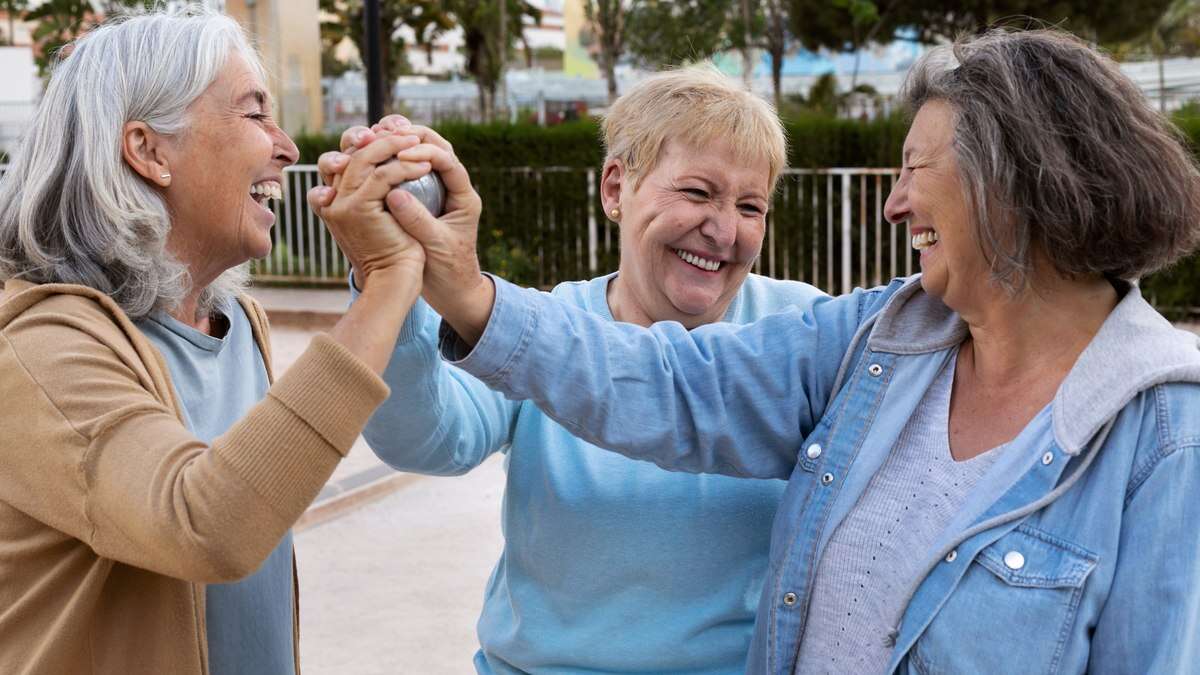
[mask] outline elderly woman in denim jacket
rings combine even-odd
[[[1112,61],[1062,32],[992,32],[932,51],[914,67],[905,92],[915,115],[904,149],[902,174],[886,204],[888,219],[908,222],[921,255],[922,275],[816,302],[744,326],[712,325],[688,331],[671,322],[647,328],[603,322],[542,295],[479,275],[475,261],[442,254],[472,237],[468,227],[435,220],[406,200],[392,213],[424,245],[430,258],[424,294],[454,330],[443,342],[443,355],[510,396],[530,398],[580,437],[671,469],[789,480],[772,532],[772,553],[747,669],[751,672],[949,673],[1044,672],[1164,673],[1191,670],[1200,659],[1200,526],[1200,354],[1195,336],[1173,329],[1128,281],[1160,269],[1192,251],[1200,238],[1200,174],[1178,137]]]
[[[388,393],[381,375],[406,314],[420,290],[423,250],[397,228],[380,201],[394,183],[429,172],[428,149],[415,136],[390,135],[357,155],[346,169],[344,188],[325,213],[338,241],[364,273],[363,297],[327,335],[318,336],[283,376],[273,381],[266,316],[244,292],[244,262],[271,252],[272,201],[282,198],[283,169],[297,161],[297,148],[273,120],[263,67],[238,25],[226,16],[197,10],[114,20],[79,39],[54,71],[30,128],[0,188],[0,410],[0,673],[180,674],[295,673],[297,669],[295,569],[290,530]]]

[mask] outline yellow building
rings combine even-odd
[[[225,11],[245,28],[258,45],[271,79],[269,85],[276,98],[275,116],[282,128],[291,135],[304,131],[320,131],[323,126],[321,78],[321,46],[319,28],[318,0],[225,0]]]

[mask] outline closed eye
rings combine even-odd
[[[706,199],[710,196],[706,191],[696,188],[682,188],[681,191],[690,197],[700,199]]]
[[[747,203],[748,204],[740,204],[738,208],[749,215],[755,216],[763,214],[763,210],[756,205]]]

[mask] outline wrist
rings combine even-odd
[[[479,274],[469,288],[460,287],[444,295],[425,296],[430,305],[443,317],[464,342],[472,346],[479,341],[490,319],[495,299],[495,285],[490,277]]]
[[[420,289],[424,270],[423,265],[415,261],[405,261],[386,266],[369,269],[354,268],[354,284],[364,293],[384,288],[390,288],[415,286]]]

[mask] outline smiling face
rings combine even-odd
[[[190,269],[195,285],[205,285],[226,270],[254,258],[263,258],[271,252],[270,232],[275,220],[268,201],[282,198],[283,169],[297,161],[298,149],[272,119],[265,85],[240,54],[233,53],[210,87],[189,107],[189,125],[185,131],[165,146],[171,177],[164,194],[173,219],[167,248]]]
[[[902,172],[885,204],[885,216],[892,223],[908,222],[914,248],[919,249],[923,288],[927,292],[942,299],[949,306],[959,308],[981,292],[992,290],[989,266],[970,227],[971,213],[959,175],[958,163],[954,148],[954,110],[944,101],[932,100],[923,105],[915,116],[904,145]]]
[[[670,140],[664,143],[657,164],[635,189],[635,180],[613,159],[605,169],[606,208],[620,208],[621,258],[619,275],[610,288],[609,301],[617,320],[646,324],[670,319],[691,327],[720,320],[749,272],[760,251],[765,229],[770,177],[767,159],[751,164],[739,159],[727,143],[713,142],[699,147]]]

